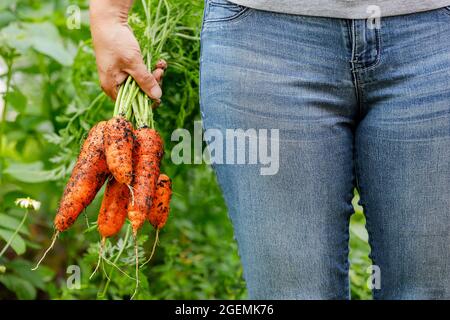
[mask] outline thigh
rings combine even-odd
[[[237,20],[209,20],[206,14],[202,35],[201,84],[201,104],[204,129],[218,129],[225,137],[227,129],[257,130],[264,129],[279,129],[279,167],[276,174],[262,175],[258,164],[213,164],[223,191],[235,232],[250,298],[303,299],[348,299],[348,221],[351,213],[353,158],[352,110],[354,96],[351,79],[345,71],[348,63],[338,20],[296,17],[253,10],[236,14]],[[226,13],[210,7],[206,11],[216,18],[240,9],[230,7]]]
[[[450,298],[450,70],[450,12],[447,8],[401,17],[386,18],[382,23],[381,31],[384,49],[381,64],[369,73],[370,82],[364,88],[367,108],[365,117],[360,124],[356,134],[357,172],[362,204],[366,213],[372,251],[373,262],[381,268],[381,289],[373,291],[375,298],[392,299],[429,299]]]

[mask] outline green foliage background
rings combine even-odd
[[[30,211],[28,218],[8,250],[0,258],[0,299],[128,299],[132,293],[135,282],[107,263],[93,278],[88,279],[97,262],[99,239],[95,224],[102,191],[87,209],[85,218],[80,217],[74,227],[60,236],[54,249],[36,272],[30,270],[49,243],[53,231],[52,222],[62,191],[87,131],[97,122],[112,116],[113,104],[100,93],[88,23],[88,6],[86,0],[1,0],[0,7],[0,76],[6,88],[2,93],[5,105],[0,130],[0,249],[4,246],[26,212],[13,204],[16,198],[29,196],[43,203],[38,212]],[[163,57],[168,60],[170,67],[165,77],[163,102],[155,117],[158,128],[164,135],[167,150],[162,170],[174,178],[174,195],[169,223],[161,233],[159,246],[152,262],[140,270],[141,283],[137,299],[246,299],[246,291],[231,225],[228,219],[224,202],[211,169],[204,165],[173,165],[169,158],[171,146],[170,133],[176,128],[193,129],[193,121],[199,118],[198,90],[199,35],[201,24],[203,0],[169,0],[180,24],[164,49]],[[366,286],[369,249],[362,210],[357,204],[357,194],[354,203],[356,214],[352,217],[350,247],[352,298],[357,299],[370,299],[371,295]],[[120,235],[107,243],[106,256],[127,274],[134,275],[134,254],[132,241],[123,242],[126,226]],[[147,225],[139,236],[140,256],[143,260],[150,251],[155,234]],[[67,267],[77,264],[81,269],[81,288],[69,289]],[[135,5],[130,21],[138,37],[143,34],[139,4]],[[80,28],[72,29],[67,26],[68,18],[78,8],[82,10]]]

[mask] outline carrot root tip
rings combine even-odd
[[[136,269],[136,273],[135,277],[136,281],[135,288],[134,292],[130,298],[130,300],[133,300],[138,291],[139,287],[139,266],[138,247],[137,238],[136,236],[134,237],[135,243],[135,253]]]
[[[59,231],[57,230],[52,237],[52,240],[50,245],[44,253],[43,255],[37,263],[37,265],[33,268],[30,270],[34,271],[38,269],[41,263],[45,258],[48,253],[53,247],[59,234]]]
[[[102,260],[103,254],[103,249],[105,245],[106,239],[107,238],[103,237],[99,246],[99,250],[98,259],[96,266],[93,272],[90,276],[89,279],[93,279],[91,278],[95,275],[99,268]]]
[[[156,248],[156,247],[159,243],[159,229],[157,229],[156,232],[155,238],[152,249],[151,253],[148,259],[140,266],[141,268],[151,261],[152,258],[155,252]]]

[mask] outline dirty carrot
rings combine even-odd
[[[94,126],[90,131],[87,138],[84,143],[70,178],[66,186],[54,221],[54,225],[56,230],[52,238],[51,244],[40,259],[37,264],[32,270],[36,270],[49,252],[53,247],[59,234],[67,229],[74,223],[81,212],[92,202],[100,188],[101,188],[109,174],[105,158],[103,133],[107,122],[103,121]]]
[[[159,170],[160,163],[163,153],[163,143],[161,138],[156,130],[148,128],[135,129],[135,139],[133,155],[133,166],[134,178],[132,185],[134,192],[134,199],[130,199],[128,213],[128,217],[133,228],[133,234],[136,235],[139,229],[148,217],[152,203],[158,177],[159,177]]]
[[[160,229],[164,227],[168,218],[170,207],[170,203],[172,192],[171,185],[171,181],[169,177],[164,174],[160,174],[158,179],[153,201],[149,215],[149,220],[152,225],[156,229]]]
[[[88,206],[95,197],[99,189],[101,188],[109,174],[105,158],[103,133],[106,125],[105,121],[99,123],[91,129],[87,138],[82,147],[79,157],[64,191],[54,222],[56,230],[60,232],[64,231],[72,225],[84,208]]]
[[[116,179],[112,178],[108,182],[105,191],[98,217],[97,223],[98,229],[102,239],[113,236],[119,232],[126,220],[129,197],[129,190],[126,184],[118,182]]]
[[[156,246],[158,243],[159,235],[159,231],[163,228],[167,221],[170,209],[170,202],[172,193],[171,182],[170,178],[164,174],[160,174],[157,184],[152,205],[149,215],[149,220],[152,225],[156,230],[155,240],[153,244],[151,253],[149,257],[140,267],[142,267],[148,263],[152,258],[155,252]]]
[[[106,160],[109,170],[117,181],[124,184],[130,185],[132,180],[132,161],[133,143],[132,124],[123,117],[121,116],[116,116],[108,121],[105,130],[104,139]]]

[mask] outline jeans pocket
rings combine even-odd
[[[240,5],[234,3],[227,0],[206,0],[205,3],[204,24],[211,24],[225,22],[230,22],[239,20],[244,17],[250,8]]]

